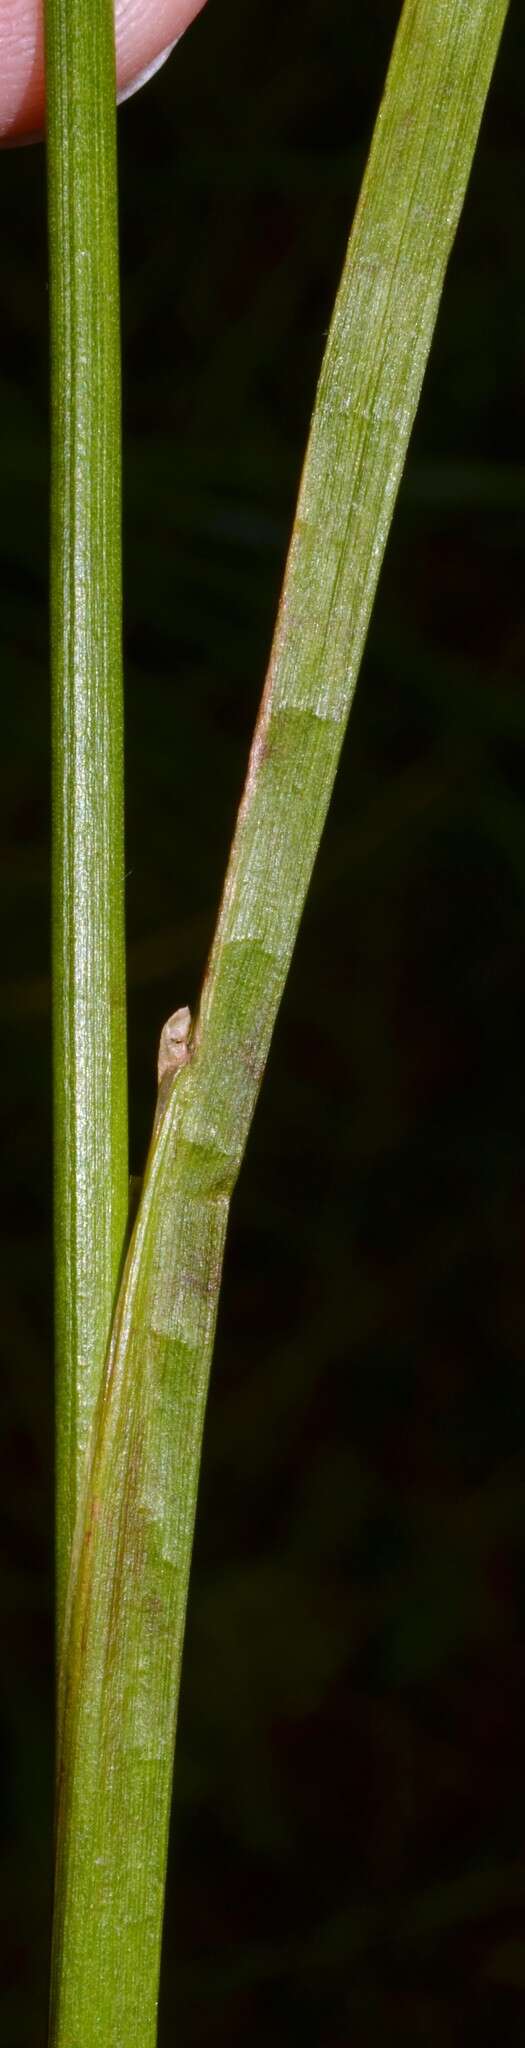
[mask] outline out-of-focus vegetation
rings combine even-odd
[[[233,1214],[203,1465],[179,1744],[160,2042],[181,2048],[287,2044],[298,2030],[310,2048],[369,2048],[386,2038],[396,2048],[521,2044],[524,1984],[522,1722],[525,1505],[523,935],[525,922],[525,511],[524,34],[520,8],[512,8],[448,283],[332,811]],[[343,0],[213,0],[166,71],[120,113],[126,504],[127,833],[132,1163],[140,1171],[155,1092],[159,1024],[175,1005],[195,998],[209,938],[271,633],[299,470],[327,322],[399,9],[370,0],[362,20]],[[0,158],[0,637],[3,663],[3,1862],[0,1900],[5,1931],[0,2019],[8,2048],[34,2048],[43,2038],[51,1859],[52,1634],[50,1043],[48,1042],[47,308],[44,167],[40,150]]]

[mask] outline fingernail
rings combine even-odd
[[[168,59],[180,38],[178,36],[173,42],[157,55],[155,59],[139,73],[136,77],[120,90],[117,96],[118,104],[122,103],[132,96],[148,82],[160,69]]]

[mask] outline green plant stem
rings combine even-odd
[[[46,0],[47,110],[52,399],[51,629],[53,791],[53,1006],[55,1135],[57,1635],[59,1645],[75,1518],[85,1483],[87,1452],[115,1304],[127,1213],[127,1102],[123,883],[123,769],[121,635],[120,383],[114,26],[112,0]]]
[[[189,1062],[173,1082],[157,1124],[108,1356],[84,1529],[77,1531],[63,1667],[52,2022],[52,2048],[96,2048],[153,2048],[176,1712],[203,1423],[229,1202],[244,1149],[330,795],[442,288],[506,10],[506,0],[406,0],[323,365],[272,656]],[[312,987],[312,1011],[323,1005],[321,974]]]

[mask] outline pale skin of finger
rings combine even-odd
[[[44,101],[43,0],[0,0],[0,144],[20,143],[42,132],[45,118]],[[117,63],[117,81],[120,96],[125,96],[154,72],[160,62],[204,5],[204,0],[115,0]]]

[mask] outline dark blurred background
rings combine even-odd
[[[525,16],[512,7],[451,268],[339,778],[232,1218],[204,1455],[177,1759],[160,2048],[489,2048],[523,2042],[525,2009],[525,283],[523,237]],[[397,0],[213,0],[167,68],[120,116],[126,571],[127,801],[132,1169],[140,1172],[154,1099],[155,1048],[163,1018],[197,996],[266,661],[320,356],[398,12]],[[47,325],[44,159],[40,148],[0,158],[0,633],[2,643],[2,2039],[7,2048],[34,2048],[45,2040],[52,1792],[52,1251],[50,1126],[47,564]]]

